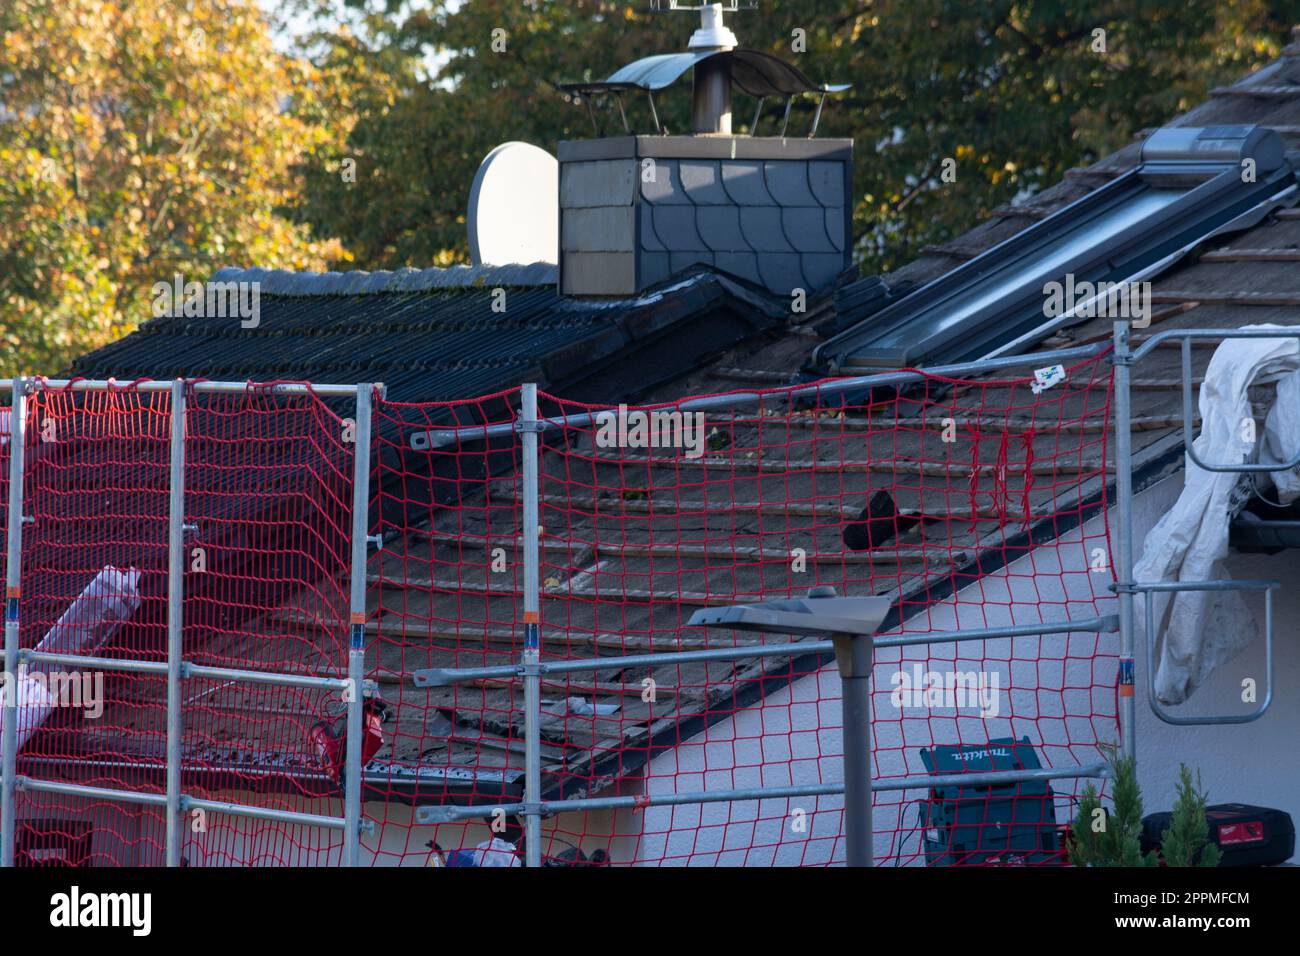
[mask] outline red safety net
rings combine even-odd
[[[352,456],[348,424],[314,395],[289,396],[256,387],[239,393],[188,391],[185,445],[184,655],[199,665],[329,676],[346,676]],[[25,489],[21,616],[23,646],[64,653],[157,662],[166,661],[171,399],[169,392],[113,386],[106,390],[40,389],[30,399]],[[331,731],[345,707],[335,692],[194,677],[182,682],[182,789],[190,797],[340,817],[343,802],[312,728],[322,722]],[[27,671],[58,691],[47,708],[21,708],[18,771],[29,778],[156,795],[163,793],[167,718],[165,675],[35,663]],[[18,799],[18,860],[21,866],[46,863],[159,865],[165,845],[164,815],[158,805],[26,789]],[[195,809],[185,817],[182,859],[188,865],[314,865],[340,862],[342,839],[339,830],[267,821]]]
[[[813,586],[833,585],[841,595],[888,595],[895,608],[881,630],[873,684],[874,851],[878,864],[1042,864],[1064,863],[1063,834],[1082,783],[1067,779],[1004,788],[889,789],[891,780],[926,772],[1091,765],[1117,737],[1118,635],[1087,631],[890,647],[888,637],[1095,618],[1113,581],[1104,506],[1111,381],[1109,363],[1101,356],[1068,369],[1066,381],[1036,393],[1029,378],[959,380],[926,374],[907,384],[856,391],[772,389],[752,401],[720,399],[702,414],[674,405],[608,409],[542,396],[544,416],[576,416],[576,423],[548,428],[541,438],[541,642],[543,659],[609,657],[608,668],[543,678],[541,727],[544,800],[631,795],[633,807],[559,812],[543,821],[543,857],[552,864],[823,865],[843,860],[842,798],[824,795],[664,806],[665,796],[725,789],[830,784],[842,779],[838,674],[825,655],[801,652],[758,660],[626,665],[620,656],[791,640],[787,637],[687,627],[700,607],[802,596]],[[513,391],[470,401],[417,405],[379,403],[373,509],[386,543],[372,567],[369,661],[397,713],[389,744],[369,767],[367,813],[379,826],[365,842],[376,863],[513,863],[522,841],[520,821],[491,808],[521,799],[524,761],[523,693],[519,678],[495,678],[436,688],[413,687],[416,669],[513,664],[523,647],[520,440],[514,433],[446,440],[448,427],[512,423],[520,397]],[[482,804],[482,816],[468,822],[416,825],[410,803]]]
[[[900,646],[888,638],[1096,617],[1112,580],[1104,506],[1111,366],[1101,356],[1067,370],[1067,381],[1036,393],[1028,379],[957,380],[926,374],[907,384],[846,393],[818,387],[714,398],[702,414],[677,404],[608,409],[542,396],[544,415],[572,417],[540,438],[542,659],[608,658],[607,668],[542,679],[543,798],[630,797],[631,807],[558,812],[544,821],[542,853],[549,864],[821,865],[843,860],[842,798],[831,795],[666,805],[669,796],[730,789],[834,784],[842,778],[838,673],[824,655],[795,648],[774,658],[687,664],[623,663],[622,656],[789,641],[790,637],[688,627],[697,608],[803,595],[814,585],[893,601],[876,653],[872,724],[876,862],[931,865],[1063,862],[1062,833],[1081,785],[1070,780],[987,788],[893,789],[889,782],[917,773],[1091,764],[1117,735],[1117,636],[1093,631]],[[522,683],[509,675],[428,688],[414,685],[418,669],[515,664],[523,647],[522,518],[517,389],[466,402],[377,405],[369,524],[385,540],[368,564],[367,671],[382,695],[365,770],[366,861],[408,865],[518,862],[522,821],[493,809],[522,799],[525,740]],[[346,668],[352,455],[350,424],[318,397],[255,390],[187,393],[185,657],[203,665],[342,677]],[[165,661],[170,394],[115,386],[107,390],[38,389],[29,406],[21,610],[23,646],[136,661]],[[333,692],[193,677],[182,684],[183,792],[195,798],[341,817],[342,696]],[[162,793],[167,711],[162,675],[33,664],[26,675],[58,690],[58,706],[20,708],[20,775],[154,795]],[[162,813],[156,805],[27,790],[19,793],[19,862],[158,864],[165,846]],[[191,865],[326,865],[341,862],[340,831],[213,812],[187,817],[183,858]],[[417,823],[420,805],[478,805],[481,815],[455,823]]]
[[[479,681],[425,691],[413,687],[413,674],[422,668],[506,665],[516,662],[522,648],[523,572],[519,549],[522,493],[518,438],[512,429],[520,394],[513,390],[473,400],[432,404],[378,403],[375,437],[377,466],[371,482],[372,520],[385,545],[373,557],[369,599],[367,662],[393,712],[386,748],[367,766],[367,789],[378,796],[365,804],[365,814],[377,823],[375,834],[362,839],[378,864],[429,862],[437,858],[432,844],[446,852],[469,851],[494,833],[485,827],[415,827],[413,806],[424,803],[509,803],[522,795],[524,744],[522,697],[517,683],[507,680]],[[505,434],[470,442],[445,441],[446,429],[503,427]],[[498,817],[500,838],[518,842],[517,820]]]

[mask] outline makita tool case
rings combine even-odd
[[[1059,855],[1053,791],[1046,780],[991,786],[942,785],[931,788],[929,799],[921,803],[926,865],[941,866],[987,863],[1042,863]],[[943,745],[919,751],[925,766],[932,773],[954,774],[1041,768],[1041,764],[1028,737],[991,739],[986,745]]]
[[[1282,864],[1294,854],[1296,830],[1290,815],[1281,810],[1234,803],[1207,806],[1206,813],[1210,839],[1222,850],[1221,867],[1244,867]],[[1159,850],[1162,833],[1170,824],[1173,812],[1159,812],[1144,817],[1141,841],[1143,852]]]

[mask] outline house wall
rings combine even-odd
[[[1300,620],[1300,561],[1285,553],[1275,556],[1237,556],[1228,565],[1232,577],[1277,578],[1284,584],[1277,596],[1274,700],[1269,712],[1256,723],[1214,727],[1176,727],[1160,722],[1148,709],[1142,643],[1138,643],[1137,752],[1146,813],[1171,807],[1179,762],[1198,768],[1211,802],[1241,802],[1281,808],[1300,820],[1300,762],[1295,751],[1296,727],[1300,725],[1300,646],[1293,622]],[[642,782],[650,792],[832,782],[842,778],[839,757],[843,750],[839,732],[839,679],[832,665],[769,696],[762,707],[751,707],[650,762]],[[643,832],[634,860],[653,865],[804,865],[843,862],[844,849],[838,835],[843,802],[835,798],[644,809],[640,821],[621,813],[618,829]],[[1081,546],[1039,549],[963,592],[959,607],[987,602],[983,621],[969,621],[970,628],[1025,623],[1026,615],[1059,580],[1072,597],[1089,598],[1088,605],[1054,607],[1045,620],[1093,615],[1087,579],[1080,573],[1087,568],[1088,538],[1103,533],[1100,517],[1061,539]],[[1054,765],[1095,761],[1091,748],[1065,748],[1063,736],[1087,741],[1090,732],[1076,722],[988,720],[986,737],[977,718],[959,718],[963,741],[1039,732]],[[1254,676],[1264,694],[1263,641],[1261,636],[1238,657],[1223,666],[1186,706],[1197,713],[1249,711],[1239,700],[1241,679]],[[911,802],[925,793],[911,790],[900,800],[897,794],[877,794],[875,854],[880,861],[898,853],[900,838],[910,856],[917,846]],[[1182,491],[1182,476],[1174,476],[1137,495],[1134,507],[1135,548]],[[916,772],[925,771],[911,762],[919,744],[909,737],[905,751],[890,737],[902,723],[894,716],[877,724],[878,773]],[[1099,682],[1089,671],[1097,662],[1083,655],[1065,662],[1065,687]],[[957,740],[942,733],[951,711],[931,711],[927,727],[937,741]],[[899,664],[877,664],[875,686],[888,688]],[[960,622],[950,608],[934,615],[935,629],[954,629]],[[962,660],[950,645],[933,645],[932,658]],[[1017,696],[1010,713],[1036,713],[1033,700]],[[1023,604],[1000,605],[998,591],[1011,592]],[[1100,601],[1098,613],[1114,613],[1115,601]],[[989,641],[989,660],[1006,652]],[[802,833],[796,829],[796,808],[804,811]],[[1067,819],[1067,806],[1058,802],[1057,820]],[[1061,636],[1054,636],[1058,652],[1041,655],[1058,661]],[[1051,706],[1050,695],[1042,695],[1042,713]],[[1262,595],[1247,595],[1262,608]],[[1027,656],[1022,643],[1014,656]]]
[[[1233,555],[1226,565],[1231,578],[1277,579],[1282,587],[1274,593],[1274,671],[1273,700],[1267,712],[1258,721],[1236,725],[1177,727],[1162,722],[1152,712],[1144,693],[1139,697],[1137,739],[1139,775],[1147,813],[1171,807],[1180,761],[1199,769],[1210,803],[1239,802],[1282,809],[1300,822],[1300,753],[1296,746],[1300,717],[1300,562],[1294,551],[1272,555]],[[1246,591],[1244,595],[1253,612],[1256,639],[1235,658],[1221,666],[1184,706],[1168,709],[1177,714],[1244,714],[1258,706],[1241,702],[1242,680],[1255,679],[1261,701],[1267,686],[1263,633],[1263,593]],[[1182,480],[1174,479],[1174,494],[1164,500],[1173,502]]]

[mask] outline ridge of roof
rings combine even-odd
[[[496,265],[433,267],[421,269],[406,267],[395,270],[331,272],[296,272],[279,269],[225,267],[212,274],[212,282],[259,282],[261,295],[284,296],[324,296],[399,293],[498,286],[524,287],[554,285],[557,280],[557,266],[547,263]]]
[[[276,269],[225,267],[212,274],[211,282],[258,282],[260,295],[285,298],[300,297],[373,295],[448,290],[476,290],[496,287],[541,288],[557,286],[557,267],[546,262],[526,265],[432,267],[424,269],[405,268],[394,270],[312,273]],[[783,300],[760,286],[713,266],[697,263],[634,296],[585,299],[556,298],[561,308],[579,307],[588,310],[636,308],[654,303],[695,286],[713,284],[732,297],[768,315],[785,314]],[[833,287],[813,298],[820,299],[833,293]]]

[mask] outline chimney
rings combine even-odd
[[[688,6],[686,0],[673,0],[673,8],[699,10],[702,19],[685,52],[647,57],[622,68],[603,81],[559,85],[584,100],[618,98],[615,116],[622,117],[622,135],[559,143],[560,211],[559,289],[563,295],[620,298],[637,294],[695,264],[718,268],[785,297],[800,289],[810,295],[833,282],[851,263],[852,140],[815,138],[825,98],[848,87],[814,84],[796,67],[770,54],[739,47],[734,33],[724,24],[722,3]],[[654,96],[689,72],[693,73],[692,135],[670,135],[661,127]],[[768,121],[776,135],[735,135],[732,131],[732,96],[738,90],[756,104],[751,134]],[[817,96],[816,111],[800,136],[790,136],[791,110],[796,97]],[[628,122],[628,101],[644,103],[651,130],[635,133]],[[763,105],[774,99],[785,104],[777,119],[763,121]]]

